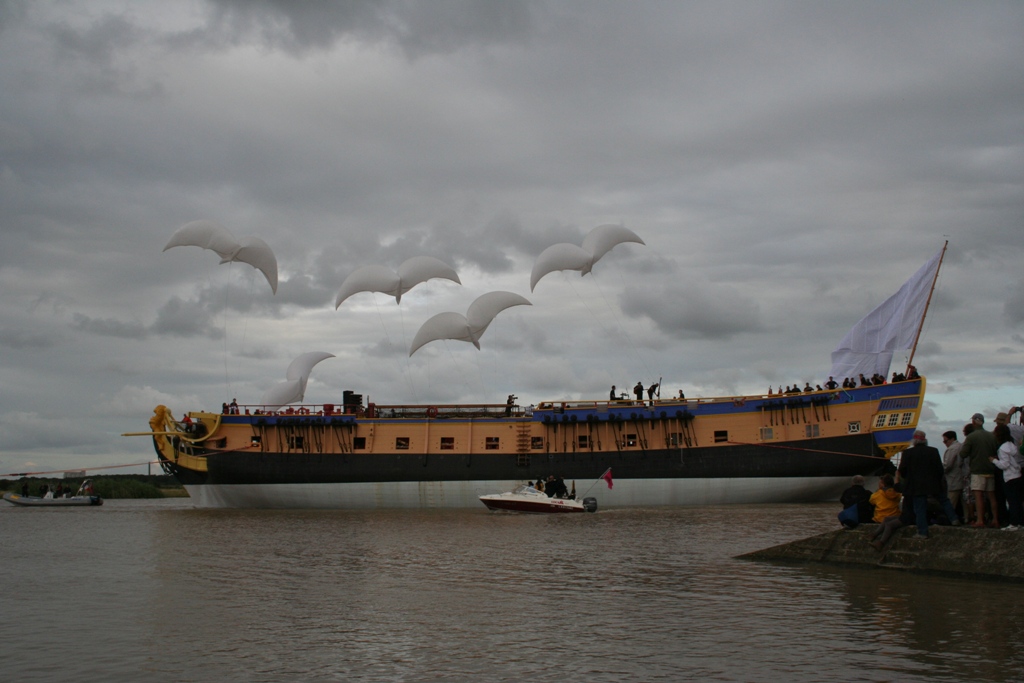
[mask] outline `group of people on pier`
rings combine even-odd
[[[961,430],[965,440],[959,442],[956,430],[943,432],[944,453],[929,445],[925,433],[919,430],[914,433],[911,447],[902,452],[895,473],[881,475],[874,493],[866,491],[863,477],[857,476],[839,499],[844,509],[839,515],[840,522],[849,529],[867,521],[880,524],[869,541],[879,552],[895,531],[904,526],[917,525],[916,539],[928,539],[929,524],[966,525],[976,528],[992,528],[1012,532],[1024,529],[1024,476],[1024,413],[1020,406],[1012,406],[1005,412],[997,413],[992,431],[985,429],[985,416],[977,412]],[[1019,416],[1016,424],[1011,420],[1015,414]]]

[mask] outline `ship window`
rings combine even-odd
[[[253,435],[251,438],[251,446],[254,447],[259,447],[261,443],[261,436],[259,435]]]
[[[769,427],[761,427],[761,441],[769,441],[773,439],[773,428]]]
[[[485,450],[499,450],[500,441],[499,437],[485,437]]]
[[[540,450],[544,448],[544,441],[543,437],[533,436],[531,439],[531,449],[536,450]]]
[[[904,413],[901,422],[901,426],[910,426],[913,422],[913,413]]]
[[[885,426],[886,418],[886,414],[879,414],[876,419],[875,428],[880,428]]]
[[[365,437],[353,437],[353,450],[364,450],[366,447],[366,441]]]
[[[820,425],[816,424],[811,425],[805,425],[805,432],[807,438],[820,436]]]
[[[224,449],[226,446],[227,438],[220,438],[222,439],[210,440],[208,443],[210,448],[217,449]]]
[[[858,420],[857,422],[848,422],[848,434],[859,434],[861,431],[861,424]]]
[[[454,450],[454,437],[441,437],[440,442],[440,450]]]
[[[889,416],[888,426],[893,427],[897,426],[899,422],[899,413],[894,413]]]
[[[408,450],[410,446],[410,441],[409,437],[396,437],[395,444],[396,450]]]
[[[729,439],[727,430],[718,430],[714,432],[714,442],[718,443],[723,442],[727,442]]]
[[[625,441],[625,445],[628,447],[635,447],[637,444],[637,438],[636,434],[626,434]]]
[[[589,448],[589,439],[588,435],[578,435],[578,449],[585,449]]]
[[[290,436],[288,439],[288,444],[290,449],[303,449],[304,440],[302,436]]]

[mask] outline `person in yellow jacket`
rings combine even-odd
[[[879,478],[878,490],[872,494],[869,500],[875,511],[872,522],[881,523],[887,518],[900,514],[900,502],[903,495],[894,488],[894,481],[892,475],[886,474]]]

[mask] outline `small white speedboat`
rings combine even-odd
[[[98,506],[103,504],[103,499],[99,496],[94,494],[91,480],[85,479],[74,496],[64,496],[54,497],[50,495],[42,497],[38,496],[26,496],[11,492],[3,494],[3,499],[15,505],[30,507],[63,507],[86,506]]]
[[[60,507],[83,506],[95,506],[103,504],[102,497],[94,495],[52,498],[46,498],[35,496],[25,496],[15,493],[4,493],[3,499],[15,505],[31,507]]]
[[[508,511],[530,513],[554,513],[595,512],[597,508],[597,499],[590,497],[580,500],[568,498],[557,498],[549,497],[531,486],[523,485],[510,492],[484,495],[479,497],[481,501],[488,509],[498,511]]]

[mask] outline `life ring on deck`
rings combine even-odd
[[[427,408],[426,413],[427,417],[432,418],[436,418],[438,413],[436,406],[431,406]]]

